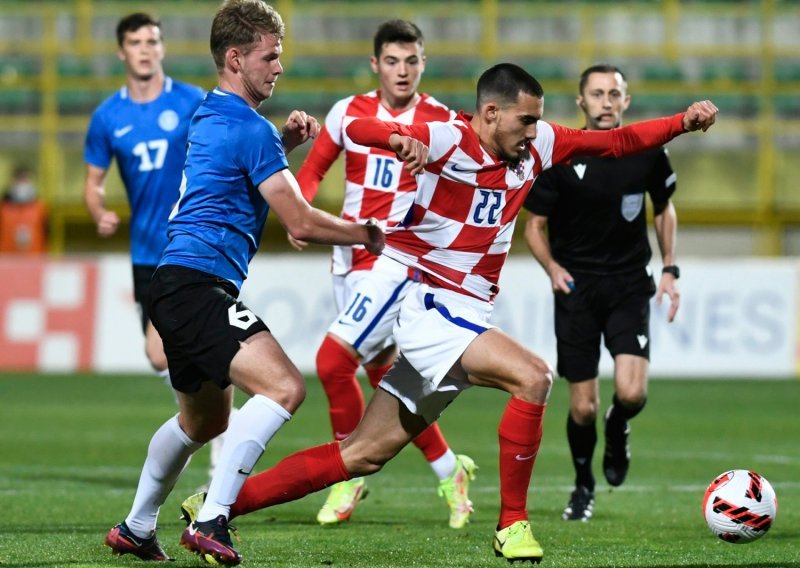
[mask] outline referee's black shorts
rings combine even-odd
[[[650,299],[656,291],[655,282],[649,269],[643,268],[626,273],[604,276],[572,272],[576,288],[569,294],[555,294],[555,329],[557,341],[557,373],[571,382],[579,382],[595,378],[599,372],[601,335],[604,339],[605,345],[612,357],[621,354],[631,354],[649,359],[650,347],[649,327],[650,311]]]
[[[175,265],[165,265],[156,270],[150,288],[150,316],[163,341],[173,387],[182,392],[196,392],[204,381],[212,381],[222,389],[230,385],[229,370],[231,361],[240,348],[240,343],[259,331],[269,331],[266,324],[238,300],[238,290],[230,281],[193,269]]]

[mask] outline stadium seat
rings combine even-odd
[[[567,63],[559,61],[533,60],[534,61],[522,62],[519,64],[540,81],[545,82],[556,80],[572,79],[574,75]]]
[[[632,96],[630,109],[625,113],[634,117],[648,117],[672,114],[679,111],[684,107],[685,102],[687,107],[692,101],[686,102],[686,96],[672,93],[666,94],[643,93],[639,94],[638,91]]]
[[[58,76],[67,77],[88,77],[94,74],[91,62],[89,59],[72,56],[63,56],[58,58],[57,67]]]
[[[707,81],[726,81],[739,82],[751,79],[748,72],[747,62],[741,61],[712,61],[705,61],[702,68],[701,75],[702,80]]]
[[[13,56],[5,57],[1,65],[0,63],[0,82],[7,84],[15,82],[21,78],[29,78],[38,75],[41,70],[41,60],[37,57],[11,55]]]
[[[38,112],[40,108],[40,97],[39,92],[32,89],[0,89],[0,114],[16,114]]]
[[[680,81],[684,80],[684,73],[680,65],[668,63],[652,63],[644,66],[642,75],[645,80],[652,81]]]
[[[325,77],[327,72],[327,67],[323,62],[307,57],[292,59],[286,66],[285,72],[288,77],[319,78]]]
[[[322,123],[327,113],[336,101],[341,97],[336,93],[330,93],[319,91],[287,91],[278,89],[270,99],[268,109],[269,114],[280,116],[285,115],[295,109],[300,109],[312,114]]]
[[[779,95],[774,98],[775,109],[778,115],[783,117],[796,119],[800,117],[800,99],[795,95]]]
[[[800,81],[800,62],[796,61],[785,61],[776,63],[775,72],[775,79],[781,82],[791,82]]]
[[[109,93],[103,93],[98,91],[85,89],[65,89],[58,92],[58,104],[59,112],[64,115],[91,114]]]
[[[208,56],[204,55],[201,57],[188,57],[188,56],[168,58],[165,63],[165,72],[176,79],[182,81],[190,81],[205,77],[213,78],[217,75],[212,60]]]

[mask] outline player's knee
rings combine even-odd
[[[579,425],[584,426],[595,422],[597,417],[597,410],[598,406],[596,401],[591,399],[581,399],[573,398],[570,402],[570,412],[573,419]]]
[[[553,368],[545,361],[532,353],[531,353],[527,360],[525,365],[521,367],[519,380],[520,392],[512,392],[511,394],[532,402],[546,402],[553,382],[554,374]]]
[[[316,355],[316,370],[321,382],[325,385],[336,382],[344,377],[348,380],[352,377],[355,381],[355,374],[359,365],[359,359],[349,349],[330,337],[326,336]]]
[[[646,402],[646,391],[643,389],[628,389],[623,392],[618,390],[616,393],[616,397],[620,404],[629,409],[639,409],[643,407]]]
[[[526,374],[530,379],[530,387],[538,390],[545,389],[549,392],[554,380],[554,370],[546,361],[534,355],[533,354],[528,364],[529,369]]]
[[[634,386],[630,386],[622,389],[618,388],[615,394],[620,404],[627,408],[638,408],[645,405],[644,404],[647,399],[647,392],[644,387]]]
[[[268,395],[291,413],[293,413],[302,403],[306,396],[306,391],[305,384],[302,377],[296,377],[292,380],[288,380],[279,385],[279,392],[276,397]]]

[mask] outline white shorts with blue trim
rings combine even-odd
[[[398,315],[401,303],[408,293],[417,283],[408,277],[408,268],[391,259],[382,256],[377,259],[371,270],[356,270],[344,275],[334,275],[334,293],[338,315],[328,330],[354,347],[364,361],[369,361],[384,349],[395,343],[391,333]]]
[[[380,384],[381,388],[399,398],[412,413],[420,415],[429,423],[434,422],[445,408],[462,391],[472,386],[458,360],[473,340],[481,333],[496,326],[488,323],[493,308],[492,304],[441,288],[432,288],[425,284],[418,284],[406,297],[401,306],[400,313],[393,333],[402,355]]]

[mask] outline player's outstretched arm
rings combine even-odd
[[[277,216],[282,225],[294,239],[321,244],[350,245],[362,243],[371,254],[380,254],[384,245],[384,234],[382,229],[372,220],[366,224],[358,224],[347,221],[310,206],[302,196],[298,185],[293,175],[285,169],[272,175],[259,185],[260,192]]]
[[[709,100],[702,101],[693,103],[687,110],[683,118],[683,126],[685,131],[690,132],[698,130],[705,132],[715,123],[716,116],[718,113],[718,108]]]
[[[107,172],[107,169],[87,164],[84,185],[84,202],[97,227],[97,231],[100,236],[105,237],[112,236],[116,231],[120,223],[120,219],[116,213],[105,208],[105,193],[104,184]]]
[[[314,138],[319,135],[320,126],[316,118],[300,110],[293,110],[290,114],[285,124],[282,129],[282,135],[281,139],[286,154],[290,153],[296,147],[304,143],[310,138]]]
[[[626,126],[607,130],[578,130],[552,124],[555,135],[552,165],[566,162],[574,155],[592,155],[617,158],[664,145],[674,138],[687,132],[698,131],[705,131],[714,124],[719,109],[710,101],[700,101],[692,104],[686,111],[670,117],[666,117],[634,123]]]
[[[429,150],[428,146],[416,139],[411,137],[393,133],[389,138],[389,144],[395,152],[400,160],[405,163],[404,168],[412,175],[416,175],[422,172],[427,162]]]
[[[400,160],[406,163],[404,168],[413,175],[419,174],[423,169],[427,161],[429,149],[428,147],[427,126],[423,124],[407,125],[385,122],[376,118],[361,118],[352,121],[346,128],[347,135],[357,144],[390,150],[395,152]]]

